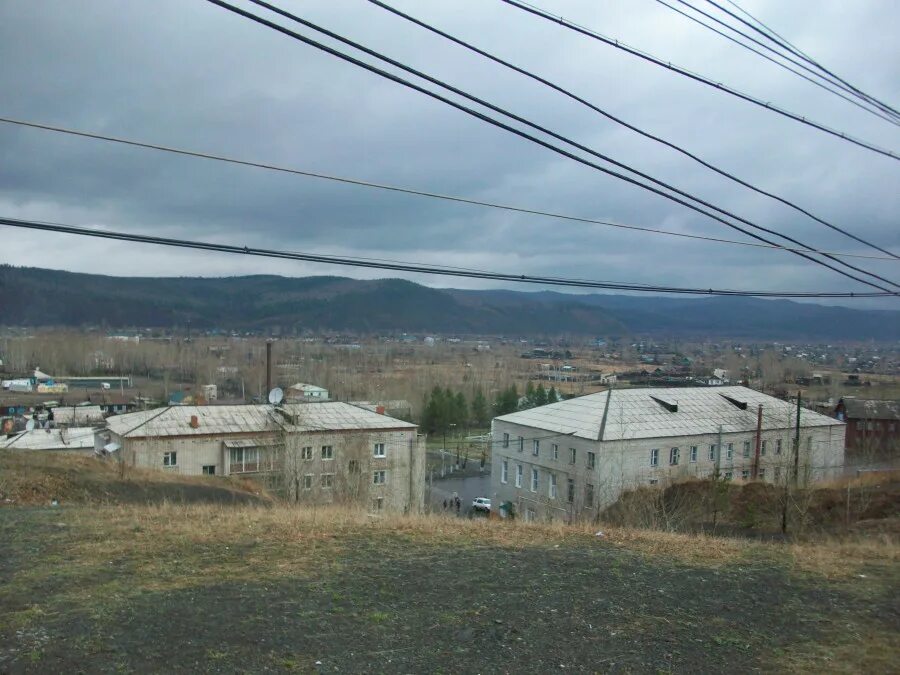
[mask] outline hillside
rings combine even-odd
[[[683,298],[569,294],[550,292],[440,290],[397,279],[363,281],[337,277],[290,278],[275,276],[255,276],[212,278],[147,278],[92,275],[0,265],[0,325],[52,326],[169,327],[190,325],[197,329],[269,330],[276,327],[283,331],[410,332],[494,335],[605,335],[658,334],[674,336],[715,336],[754,339],[811,340],[896,340],[900,335],[900,311],[858,310],[851,308],[747,298]]]
[[[216,672],[477,673],[622,672],[890,672],[896,669],[897,583],[896,545],[885,540],[782,544],[602,527],[556,526],[438,516],[389,516],[376,519],[362,512],[320,508],[164,504],[144,506],[0,509],[0,672]]]

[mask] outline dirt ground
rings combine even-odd
[[[187,507],[142,511],[132,507],[78,507],[57,509],[24,507],[0,509],[0,673],[210,672],[479,673],[618,672],[888,671],[893,668],[900,622],[900,574],[894,561],[875,562],[832,577],[798,569],[786,556],[760,555],[761,549],[740,545],[729,557],[687,562],[683,557],[645,552],[591,533],[544,532],[528,526],[498,535],[499,523],[460,523],[422,519],[413,525],[367,526],[365,522],[336,527],[308,520],[288,528],[267,509],[246,509],[233,513]]]

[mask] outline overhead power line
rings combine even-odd
[[[609,45],[688,78],[719,90],[753,104],[861,147],[896,160],[900,158],[895,152],[885,149],[790,111],[689,70],[676,65],[614,39],[550,13],[534,5],[512,0],[500,0],[514,7]]]
[[[811,72],[813,76],[808,75],[736,38],[663,0],[655,0],[661,5],[695,23],[711,31],[789,72],[869,113],[891,124],[900,125],[900,121],[892,113],[882,110],[847,87],[833,82],[828,78],[804,65],[803,69]],[[776,52],[780,58],[793,62],[789,57]],[[691,5],[687,5],[699,13],[706,14]],[[843,93],[837,89],[842,89],[850,94]],[[713,19],[719,23],[723,22]]]
[[[641,292],[701,295],[795,298],[846,298],[900,296],[900,292],[839,292],[759,291],[665,286],[626,282],[595,281],[560,277],[502,273],[408,262],[384,261],[346,256],[327,255],[230,245],[192,240],[159,237],[119,231],[103,230],[23,219],[0,217],[0,225],[49,232],[164,246],[336,265],[416,273],[543,285]]]
[[[726,171],[715,166],[680,146],[645,131],[615,116],[585,99],[558,85],[544,78],[460,39],[405,13],[379,0],[369,0],[369,2],[486,58],[542,84],[595,111],[608,119],[645,137],[671,148],[707,168],[749,189],[786,205],[831,229],[890,256],[894,258],[900,258],[889,251],[833,224],[815,215],[809,211],[786,199],[755,186]]]
[[[836,80],[846,85],[861,97],[884,109],[888,110],[899,116],[900,112],[894,107],[864,92],[822,65],[817,61],[799,49],[764,23],[740,7],[737,3],[730,0],[725,0],[759,26],[756,26],[743,19],[713,0],[707,0],[707,2],[750,28],[766,38],[809,63]]]
[[[357,66],[449,105],[479,119],[589,167],[639,187],[691,209],[746,235],[767,243],[773,242],[692,203],[694,201],[758,230],[777,236],[803,247],[812,248],[793,238],[761,226],[694,196],[572,140],[399,62],[391,59],[335,33],[260,0],[250,1],[353,47],[468,99],[610,163],[655,183],[658,188],[607,168],[455,101],[394,74],[381,69],[266,19],[219,0],[206,0],[211,3]],[[795,252],[795,255],[832,270],[843,276],[880,290],[888,290],[883,286],[861,278],[805,253]],[[863,270],[849,263],[832,258],[837,263],[899,288],[899,285],[874,273]],[[681,197],[663,191],[670,190]]]
[[[173,147],[153,143],[10,118],[0,117],[0,122],[30,128],[75,136],[190,157],[215,161],[276,172],[336,182],[345,184],[458,203],[562,220],[709,242],[791,252],[826,253],[831,256],[895,262],[900,262],[898,256],[889,257],[831,251],[816,251],[811,249],[793,248],[781,245],[741,241],[613,222],[609,221],[458,196],[328,174],[257,161],[242,159],[199,151]]]
[[[811,68],[802,60],[798,61],[791,52],[787,54],[777,49],[740,30],[732,25],[693,5],[687,0],[675,0],[688,8],[758,46],[829,84],[871,105],[891,117],[896,117],[894,112],[878,103],[871,100],[845,84],[818,70]],[[755,52],[759,53],[748,45],[738,40],[734,40],[740,45]],[[720,34],[723,34],[701,21],[697,21],[702,25]]]

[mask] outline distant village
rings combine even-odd
[[[210,382],[166,386],[160,397],[159,382],[119,372],[112,346],[136,351],[154,342],[138,335],[110,335],[102,340],[111,346],[88,353],[92,374],[67,375],[47,372],[36,364],[24,373],[6,360],[0,393],[0,450],[12,452],[78,453],[133,467],[191,475],[250,477],[284,499],[299,503],[328,503],[348,500],[376,511],[416,512],[440,504],[440,480],[467,467],[459,451],[481,457],[478,474],[485,488],[474,505],[504,516],[515,512],[526,518],[572,521],[595,516],[627,490],[640,486],[661,486],[687,477],[779,483],[802,471],[805,481],[828,479],[869,465],[894,465],[900,444],[900,405],[895,398],[868,398],[865,393],[897,385],[897,350],[873,347],[713,344],[682,346],[646,340],[597,339],[586,343],[545,343],[520,339],[401,336],[375,339],[378,349],[391,349],[390,366],[354,366],[356,380],[387,378],[409,370],[420,373],[444,367],[458,379],[464,412],[468,407],[462,392],[477,370],[502,369],[514,378],[508,389],[486,388],[488,428],[476,430],[475,399],[458,422],[422,420],[427,413],[412,386],[407,397],[349,395],[347,375],[338,397],[322,382],[284,381],[303,364],[324,356],[294,356],[285,340],[259,339],[247,354],[261,381],[247,392],[248,370],[228,359],[253,336],[162,338],[209,355]],[[303,353],[353,354],[366,364],[366,353],[375,349],[371,340],[333,336],[298,340]],[[503,392],[516,389],[516,379],[525,393],[501,404]],[[333,381],[343,364],[322,372]],[[793,396],[804,389],[799,408]]]

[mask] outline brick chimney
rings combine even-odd
[[[190,419],[190,424],[191,428],[196,429],[198,429],[200,425],[198,416],[196,415],[192,415]]]

